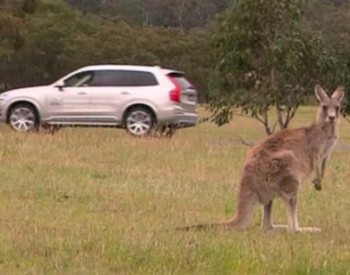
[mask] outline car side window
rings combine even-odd
[[[97,72],[96,70],[95,76],[91,84],[91,86],[98,87],[102,87],[117,86],[116,83],[116,78],[119,76],[112,70],[98,70]]]
[[[67,87],[79,87],[90,86],[92,81],[94,77],[94,72],[90,71],[83,71],[85,72],[81,72],[74,75],[65,80],[64,81],[64,86]]]
[[[99,87],[127,87],[148,86],[153,86],[158,85],[158,81],[152,73],[148,72],[141,71],[121,70],[100,70],[95,72],[94,77],[91,83],[91,86]]]
[[[137,71],[126,71],[122,72],[123,75],[126,80],[123,84],[127,86],[153,86],[158,85],[158,81],[157,80],[153,74],[149,72]]]
[[[186,79],[184,75],[176,73],[173,73],[169,75],[171,77],[176,80],[176,81],[184,90],[194,88],[193,84],[192,84]]]

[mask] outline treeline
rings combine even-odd
[[[225,10],[233,0],[146,0],[66,0],[68,3],[86,13],[93,13],[113,21],[124,20],[131,24],[143,25],[144,26],[149,25],[167,27],[174,27],[183,30],[188,30],[195,27],[203,27],[215,18],[215,16]]]
[[[49,83],[68,72],[84,65],[105,63],[159,65],[186,71],[191,79],[202,90],[201,101],[205,100],[208,80],[212,64],[210,50],[210,33],[207,28],[192,28],[183,32],[177,28],[151,24],[145,25],[120,18],[118,19],[96,13],[87,13],[73,7],[63,0],[44,0],[38,1],[20,1],[14,5],[10,2],[0,4],[0,89]],[[85,5],[81,8],[90,7]]]
[[[215,55],[215,37],[217,18],[224,16],[226,11],[235,5],[236,0],[64,0],[0,0],[0,90],[23,86],[49,83],[68,72],[84,65],[106,63],[160,65],[185,71],[201,92],[200,97],[201,101],[207,101],[209,94],[209,86],[214,67],[219,61]],[[303,16],[306,28],[310,28],[322,37],[322,41],[332,53],[336,63],[341,60],[338,74],[348,74],[347,66],[350,61],[350,51],[347,49],[350,41],[349,29],[350,11],[348,0],[310,0],[305,2]]]

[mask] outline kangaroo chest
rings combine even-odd
[[[330,154],[333,150],[337,143],[338,139],[337,137],[330,137],[324,142],[323,143],[320,147],[319,156],[323,159],[329,156]]]

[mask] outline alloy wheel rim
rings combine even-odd
[[[10,116],[9,121],[11,126],[17,131],[24,132],[32,130],[35,128],[35,115],[31,109],[25,107],[22,107],[14,109]]]
[[[147,112],[140,110],[136,110],[138,111],[131,112],[126,121],[126,126],[129,132],[137,136],[142,136],[148,133],[151,128],[152,124],[152,119],[151,115]]]

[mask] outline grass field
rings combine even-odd
[[[167,229],[190,224],[222,221],[231,217],[234,212],[239,174],[247,148],[240,143],[239,139],[256,142],[264,138],[264,130],[254,120],[236,116],[230,125],[219,128],[206,122],[195,128],[178,131],[172,139],[144,138],[132,138],[122,130],[110,129],[63,129],[54,135],[14,133],[5,125],[0,125],[0,171],[1,175],[0,194],[0,274],[350,274],[350,190],[349,173],[350,123],[342,122],[342,136],[338,147],[329,163],[322,192],[315,192],[311,184],[305,184],[301,190],[299,202],[299,218],[301,226],[319,226],[323,232],[314,234],[309,233],[267,232],[260,229],[261,208],[257,210],[251,228],[243,232],[209,231],[201,232],[180,232]],[[306,125],[313,120],[315,109],[303,107],[299,112],[292,126]],[[277,223],[286,223],[285,209],[281,202],[276,202],[274,213]]]

